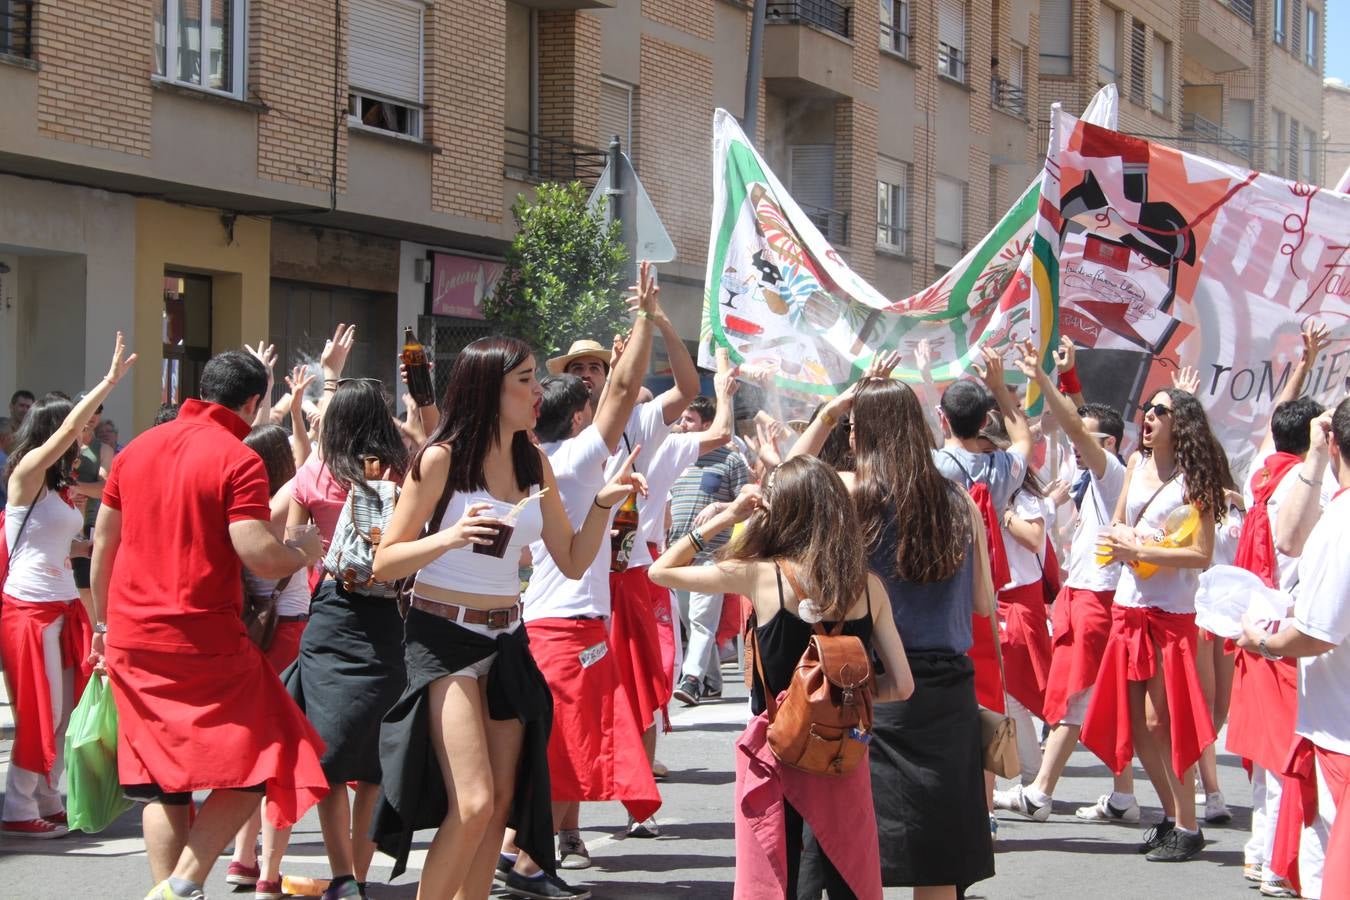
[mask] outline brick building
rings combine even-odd
[[[1325,186],[1334,187],[1340,178],[1350,167],[1350,90],[1341,79],[1327,78],[1324,83],[1323,94],[1323,133],[1327,148],[1325,155],[1325,176],[1321,182]]]
[[[0,2],[0,96],[7,98],[0,157],[0,395],[18,386],[74,391],[102,373],[111,329],[123,328],[140,356],[134,389],[110,400],[110,414],[142,428],[162,398],[191,394],[199,366],[213,351],[268,336],[288,354],[317,351],[337,320],[360,324],[354,370],[390,378],[401,325],[417,322],[444,353],[485,332],[475,304],[493,282],[512,231],[511,202],[542,179],[596,179],[610,136],[619,134],[674,241],[679,259],[661,267],[663,294],[683,335],[697,336],[711,203],[710,126],[716,106],[742,114],[751,3],[738,0],[133,0],[111,9],[91,0]],[[888,295],[900,297],[922,287],[978,240],[1039,171],[1049,104],[1058,99],[1076,114],[1101,82],[1122,86],[1122,129],[1178,141],[1210,156],[1291,174],[1320,173],[1322,3],[1293,0],[806,0],[768,3],[757,139],[768,161],[851,263]]]

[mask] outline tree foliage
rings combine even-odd
[[[587,209],[588,192],[580,182],[540,185],[534,198],[519,195],[512,208],[518,230],[506,258],[505,270],[494,293],[484,301],[484,315],[502,331],[527,341],[543,358],[564,352],[575,339],[590,338],[607,345],[609,337],[626,328],[627,316],[620,283],[621,273],[627,254],[621,239],[619,222],[606,225],[602,217]]]

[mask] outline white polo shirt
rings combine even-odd
[[[1340,754],[1350,754],[1350,638],[1350,556],[1344,547],[1350,536],[1350,493],[1342,491],[1326,508],[1307,541],[1299,565],[1299,589],[1294,609],[1294,625],[1305,634],[1338,646],[1321,656],[1299,659],[1300,676],[1296,733],[1309,739],[1317,746]]]
[[[653,561],[648,544],[664,547],[666,535],[666,513],[672,487],[685,470],[699,458],[701,441],[705,438],[701,432],[670,434],[661,444],[643,471],[648,485],[648,497],[639,499],[639,528],[629,563],[630,567],[650,565]]]

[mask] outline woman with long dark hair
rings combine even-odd
[[[322,579],[314,591],[297,661],[282,675],[288,689],[326,743],[322,764],[332,789],[317,807],[333,878],[324,899],[364,897],[364,885],[375,847],[368,834],[381,781],[379,722],[404,689],[403,630],[396,586],[380,583],[364,585],[345,584],[343,572],[334,570],[331,547]],[[333,384],[320,429],[321,482],[330,480],[354,502],[354,491],[376,496],[372,481],[401,481],[408,469],[408,454],[386,406],[380,382],[372,379],[344,379]],[[297,493],[291,500],[288,524],[293,527],[314,521],[323,529],[331,519],[322,514],[332,504],[329,497]],[[352,803],[345,785],[356,782]],[[326,545],[332,541],[335,533],[321,533]]]
[[[545,870],[538,876],[554,896],[585,897],[589,892],[572,890],[556,880],[546,756],[552,704],[548,686],[534,664],[520,620],[518,562],[523,549],[540,540],[565,576],[578,579],[594,559],[607,532],[611,508],[643,483],[631,470],[636,446],[618,475],[599,489],[578,531],[569,523],[548,458],[530,440],[541,398],[535,359],[527,343],[494,336],[473,342],[457,356],[444,397],[442,421],[412,463],[407,483],[376,555],[375,576],[387,580],[417,575],[406,625],[408,687],[383,726],[384,798],[374,826],[379,847],[397,858],[395,875],[404,867],[414,828],[438,828],[422,870],[418,898],[481,898],[489,893],[509,812],[520,848]]]
[[[844,413],[851,411],[855,473],[842,475],[856,505],[870,567],[885,586],[896,627],[904,637],[906,657],[915,683],[914,696],[905,702],[876,704],[870,755],[873,793],[879,830],[884,885],[914,887],[916,899],[954,898],[969,885],[994,875],[973,664],[967,654],[973,642],[972,615],[987,618],[994,614],[995,598],[989,575],[985,535],[979,512],[963,489],[943,476],[933,461],[933,445],[920,402],[911,387],[889,378],[889,360],[874,366],[863,380],[831,402],[794,448],[793,453],[814,452]],[[803,878],[815,892],[823,876],[814,856],[804,862]]]
[[[125,359],[123,334],[118,331],[109,372],[75,404],[59,394],[46,396],[30,409],[17,436],[5,470],[7,493],[4,536],[9,552],[9,570],[0,591],[4,610],[0,617],[0,653],[8,694],[15,709],[16,733],[7,777],[1,833],[11,837],[52,838],[67,834],[66,816],[59,791],[66,723],[88,677],[91,628],[88,612],[82,605],[68,560],[72,542],[80,537],[84,516],[73,504],[68,492],[75,480],[80,432],[136,359],[135,353]]]
[[[751,600],[758,657],[751,704],[755,717],[738,742],[736,814],[737,838],[737,896],[778,896],[796,900],[806,825],[824,851],[825,889],[832,899],[881,896],[880,865],[872,809],[872,784],[866,765],[842,777],[804,774],[777,764],[766,746],[766,693],[776,696],[786,689],[819,621],[830,630],[842,620],[842,634],[855,636],[879,658],[885,673],[878,678],[877,701],[906,700],[915,687],[880,579],[867,572],[856,513],[841,479],[826,463],[805,455],[782,464],[767,477],[763,493],[750,485],[724,510],[671,545],[650,570],[653,581],[667,588],[714,593],[737,593]],[[692,564],[698,545],[747,520],[746,532],[710,566]],[[762,846],[760,835],[781,830],[764,828],[762,819],[783,815],[784,846]],[[766,783],[783,794],[783,804],[767,804]]]
[[[1215,731],[1196,671],[1195,597],[1199,573],[1210,565],[1215,539],[1215,525],[1227,512],[1222,454],[1198,399],[1184,390],[1159,390],[1144,408],[1141,448],[1130,459],[1112,530],[1099,536],[1099,558],[1125,563],[1114,599],[1111,630],[1097,684],[1083,725],[1082,742],[1119,774],[1137,754],[1159,796],[1165,818],[1146,832],[1141,850],[1150,861],[1176,862],[1190,859],[1204,847],[1194,804],[1195,765],[1204,748],[1215,741]],[[1199,514],[1184,541],[1160,541],[1167,517],[1188,503]]]

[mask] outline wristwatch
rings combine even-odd
[[[1258,650],[1261,656],[1267,660],[1274,661],[1281,659],[1281,657],[1271,652],[1267,645],[1267,637],[1262,637],[1258,643]]]
[[[108,631],[108,627],[106,623],[102,622],[98,622],[93,624],[93,632],[96,634],[106,634]]]

